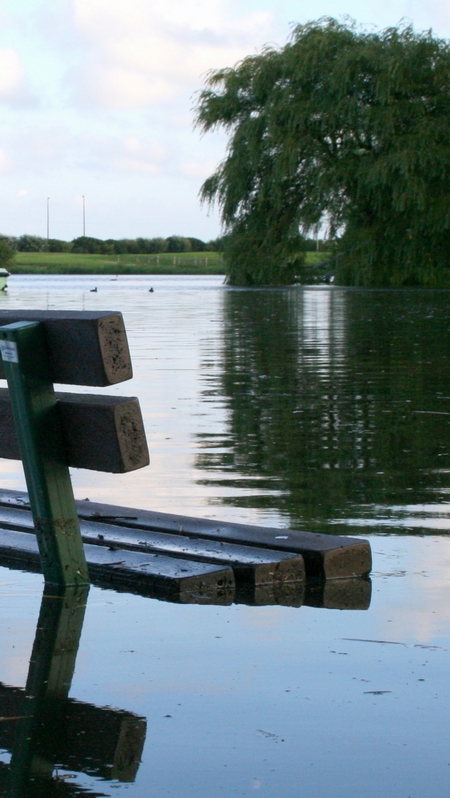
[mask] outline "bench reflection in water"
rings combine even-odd
[[[44,591],[25,689],[0,684],[0,748],[11,752],[10,766],[0,765],[0,791],[7,798],[50,798],[87,795],[85,791],[71,780],[77,772],[101,779],[133,782],[137,774],[146,736],[146,719],[133,713],[79,702],[68,697],[73,676],[89,590],[88,586],[59,588],[47,586]],[[291,586],[279,595],[274,585],[255,587],[228,598],[211,596],[211,604],[236,603],[259,605],[276,603],[298,607],[302,604],[331,609],[367,609],[370,603],[371,582],[367,579],[344,579],[327,581],[313,580]],[[152,590],[152,597],[182,603],[206,603],[205,597],[183,591],[176,599],[163,591]],[[149,595],[149,591],[130,590],[129,584],[123,590]],[[90,796],[101,796],[105,793],[88,791]]]
[[[0,684],[0,748],[11,751],[10,767],[3,765],[0,774],[1,793],[9,798],[21,798],[82,795],[87,793],[70,781],[70,775],[81,773],[104,779],[116,779],[122,782],[134,781],[140,762],[146,734],[146,719],[129,712],[94,706],[68,698],[73,676],[89,587],[53,589],[49,587],[44,590],[25,690]],[[91,796],[104,794],[88,791]]]

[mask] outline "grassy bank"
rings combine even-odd
[[[34,252],[18,252],[14,262],[9,269],[12,274],[168,274],[223,274],[220,252],[185,253],[164,253],[157,255],[134,255],[130,254],[115,256],[87,254]]]
[[[306,253],[306,261],[305,265],[309,267],[313,267],[325,261],[330,257],[330,253],[326,251],[313,251]]]
[[[216,252],[186,253],[164,253],[157,255],[135,255],[127,254],[116,256],[87,254],[34,252],[18,252],[14,262],[9,269],[12,274],[154,274],[206,275],[224,274],[221,253]],[[328,255],[323,252],[307,252],[306,257],[307,266],[312,266],[324,260]]]

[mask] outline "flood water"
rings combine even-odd
[[[375,291],[329,287],[239,291],[224,287],[218,277],[22,277],[10,277],[8,294],[0,295],[0,308],[122,310],[134,365],[134,380],[108,389],[110,393],[139,396],[146,426],[151,459],[150,467],[122,476],[73,471],[75,497],[181,514],[366,537],[373,551],[372,596],[368,609],[343,610],[313,607],[180,605],[91,587],[86,601],[79,598],[67,609],[75,650],[56,708],[45,705],[36,748],[29,750],[26,727],[20,744],[13,728],[24,686],[36,678],[40,633],[58,600],[41,600],[44,580],[38,575],[0,567],[0,787],[9,797],[102,796],[205,798],[260,795],[269,798],[386,798],[442,798],[450,789],[450,744],[448,740],[450,641],[450,318],[450,292],[410,290]],[[1,460],[0,487],[25,489],[20,463]],[[58,729],[70,729],[71,750],[58,739]]]

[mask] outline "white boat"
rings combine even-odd
[[[10,273],[4,268],[0,268],[0,290],[5,291],[7,287],[7,278],[9,277]]]

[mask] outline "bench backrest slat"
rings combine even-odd
[[[82,468],[113,473],[125,473],[149,465],[149,455],[138,398],[126,397],[63,393],[57,393],[59,413],[67,465],[71,467]],[[13,459],[21,459],[9,392],[7,389],[0,389],[0,458]]]
[[[15,310],[0,310],[0,326],[22,321],[38,321],[43,323],[44,327],[51,377],[54,383],[75,385],[106,386],[127,380],[132,377],[132,365],[123,318],[121,312],[95,311],[63,311]],[[0,359],[0,378],[5,378],[3,363]]]

